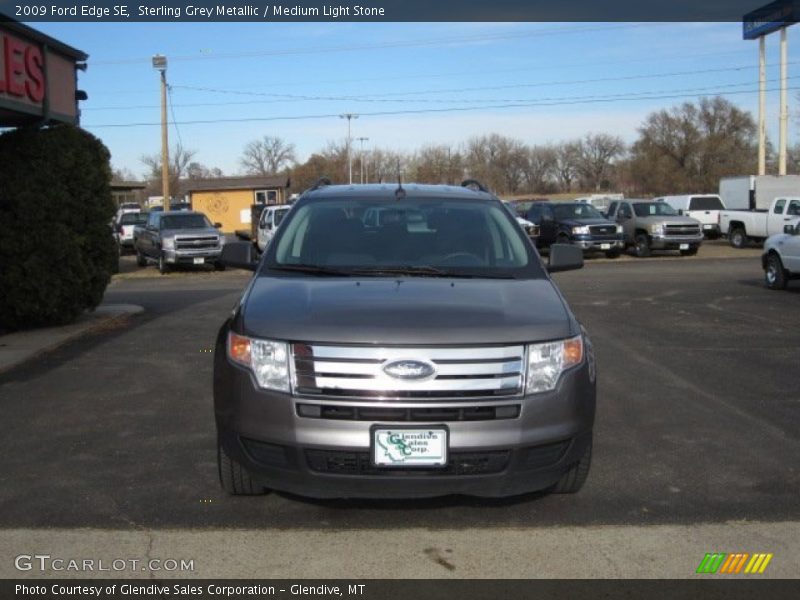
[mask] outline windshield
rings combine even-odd
[[[272,244],[265,265],[271,269],[308,271],[308,266],[346,275],[409,275],[489,277],[543,277],[541,265],[529,242],[522,236],[511,214],[498,202],[482,202],[415,198],[393,201],[382,199],[360,198],[312,201],[297,206],[279,231],[276,243]]]
[[[187,214],[183,215],[169,215],[161,218],[161,229],[191,229],[212,228],[211,224],[203,214]]]
[[[634,210],[638,217],[661,216],[677,216],[678,213],[669,205],[664,202],[641,202],[633,204]]]
[[[724,210],[723,204],[718,196],[700,196],[691,198],[689,208],[689,210]]]
[[[578,203],[574,204],[553,204],[553,210],[556,220],[561,221],[572,219],[606,219],[596,208],[588,204]]]

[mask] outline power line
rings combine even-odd
[[[445,89],[379,94],[334,96],[318,95],[287,94],[267,92],[244,91],[181,85],[170,86],[179,89],[234,95],[255,96],[272,98],[277,97],[285,99],[248,102],[213,102],[181,104],[180,107],[193,107],[248,104],[259,103],[276,103],[288,101],[320,101],[375,102],[408,102],[435,103],[517,101],[505,99],[455,99],[407,98],[398,100],[382,99],[388,97],[396,97],[414,94],[428,95],[449,92],[461,93],[471,91],[478,91],[512,89],[526,89],[567,85],[626,81],[728,72],[738,72],[751,69],[757,69],[758,65],[745,65],[741,66],[660,73],[639,74],[623,76],[574,80],[566,80],[497,86],[485,86],[466,88]],[[132,105],[134,106],[88,107],[83,110],[123,110],[149,108],[155,108],[155,105]],[[800,61],[791,61],[787,64],[798,64]]]
[[[168,97],[169,101],[170,112],[172,117],[173,124],[178,138],[179,143],[179,147],[183,148],[183,144],[180,132],[174,111],[174,105],[172,99],[172,86],[167,86]]]
[[[696,97],[695,93],[641,96],[611,97],[585,99],[563,100],[556,102],[530,102],[461,107],[433,108],[364,112],[359,113],[361,117],[378,116],[394,116],[414,114],[461,112],[480,110],[498,110],[507,109],[603,103],[608,103],[622,101],[678,99]],[[331,118],[338,118],[340,113],[329,113],[327,114],[297,115],[268,117],[252,117],[213,119],[191,120],[183,121],[180,125],[233,123],[308,120]],[[141,122],[139,123],[117,123],[92,125],[84,124],[85,128],[120,128],[150,126],[161,125],[156,122]],[[725,96],[759,93],[757,89],[723,92],[715,94]],[[797,91],[800,87],[794,86],[786,88]],[[778,91],[774,88],[766,91]]]
[[[539,29],[532,29],[521,32],[503,32],[492,34],[479,34],[411,40],[398,40],[378,43],[337,46],[306,47],[276,50],[259,50],[243,52],[216,54],[210,53],[170,56],[170,61],[185,61],[253,58],[268,56],[283,56],[369,50],[423,46],[444,46],[453,44],[496,40],[503,41],[534,36],[539,37],[547,37],[559,35],[636,28],[654,25],[651,23],[628,23],[608,26],[568,27],[547,30]],[[136,57],[138,58],[117,59],[102,61],[91,61],[91,66],[105,66],[143,63],[151,60],[151,57]]]

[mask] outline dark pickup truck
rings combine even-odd
[[[531,205],[527,213],[527,220],[539,226],[540,232],[536,241],[538,247],[547,247],[555,243],[577,245],[585,251],[602,251],[609,258],[617,258],[624,249],[624,239],[623,228],[607,218],[590,204],[578,202],[539,202]]]
[[[225,243],[225,237],[218,229],[218,224],[212,224],[203,213],[189,211],[151,212],[145,225],[135,227],[133,233],[138,266],[146,266],[149,260],[156,262],[161,273],[166,273],[173,265],[188,265],[212,264],[218,269],[223,269],[224,265],[219,259]]]
[[[445,495],[508,496],[541,489],[570,494],[579,491],[590,469],[595,402],[596,370],[592,344],[548,273],[582,267],[584,254],[575,246],[552,245],[548,265],[543,264],[534,246],[501,201],[483,189],[424,185],[318,185],[303,194],[282,222],[259,263],[252,262],[252,243],[230,242],[222,254],[228,265],[248,268],[256,272],[217,336],[214,367],[214,396],[221,486],[230,494],[257,494],[273,489],[318,497],[419,497]],[[392,209],[392,218],[374,219],[376,212]]]

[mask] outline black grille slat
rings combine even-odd
[[[335,475],[363,475],[393,477],[408,477],[432,475],[437,476],[450,476],[499,473],[507,467],[511,453],[507,450],[479,452],[464,452],[450,453],[447,466],[436,468],[422,468],[416,467],[412,469],[382,468],[371,465],[369,452],[349,451],[305,450],[309,468],[313,471]]]
[[[330,405],[314,405],[301,403],[297,405],[297,412],[299,416],[332,420],[348,420],[378,422],[427,422],[482,421],[518,418],[521,410],[519,405],[513,405],[470,407],[413,408],[393,407],[369,407]],[[303,408],[319,408],[319,411],[304,411]]]

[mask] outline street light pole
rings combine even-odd
[[[340,118],[346,118],[348,123],[347,144],[347,154],[349,177],[349,183],[352,184],[352,167],[351,144],[351,120],[359,118],[357,114],[349,113],[339,114]]]
[[[361,147],[360,148],[360,179],[361,185],[365,183],[364,155],[364,142],[369,141],[369,137],[359,137],[355,138],[360,142]]]
[[[167,84],[166,80],[167,58],[161,55],[155,55],[152,59],[152,64],[154,68],[160,72],[161,88],[161,142],[162,182],[163,210],[168,211],[170,207],[169,172],[168,128],[167,127]]]

